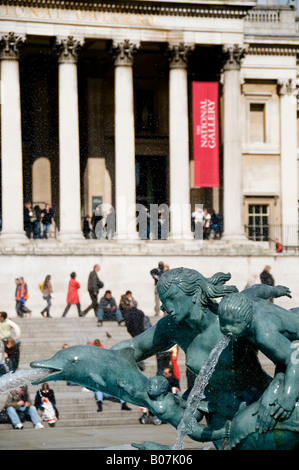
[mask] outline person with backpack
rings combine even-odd
[[[97,273],[99,272],[101,268],[100,268],[99,264],[95,264],[92,271],[89,273],[88,282],[88,286],[87,288],[90,296],[91,302],[91,303],[82,313],[83,317],[84,316],[93,308],[95,316],[97,316],[98,304],[98,298],[99,290],[104,287],[104,283],[100,280]]]
[[[25,282],[23,277],[18,277],[20,278],[15,279],[16,285],[16,290],[15,294],[16,302],[16,307],[17,315],[22,318],[25,314],[31,314],[31,310],[26,307],[25,303],[28,299],[28,287],[26,282]]]

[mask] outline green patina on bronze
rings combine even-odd
[[[67,380],[81,384],[93,390],[100,390],[137,405],[146,407],[163,420],[177,428],[185,408],[189,390],[180,398],[174,397],[167,392],[163,379],[147,379],[135,364],[159,352],[164,351],[176,344],[186,353],[186,366],[197,375],[213,349],[225,335],[231,336],[231,340],[220,356],[215,369],[205,390],[205,400],[200,403],[196,417],[197,425],[189,437],[200,442],[212,440],[217,449],[254,450],[258,449],[281,450],[295,449],[299,443],[298,398],[299,394],[298,363],[293,342],[299,339],[299,309],[286,310],[272,303],[267,299],[290,295],[289,289],[283,286],[272,287],[260,284],[240,292],[235,286],[225,285],[230,279],[230,274],[218,273],[208,279],[194,269],[176,268],[164,273],[161,277],[157,286],[165,315],[151,328],[138,336],[119,343],[109,350],[88,346],[75,346],[58,352],[52,359],[31,363],[31,367],[42,367],[54,369],[46,380]],[[257,354],[259,349],[277,365],[277,371],[272,378],[263,370]],[[133,445],[141,449],[163,449],[172,447],[150,442]],[[204,417],[208,426],[200,424]],[[222,298],[218,304],[215,298]]]

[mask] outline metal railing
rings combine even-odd
[[[244,225],[245,233],[249,240],[258,241],[273,241],[277,238],[280,242],[283,240],[285,245],[290,246],[299,246],[299,238],[298,225],[294,224],[285,225],[279,224],[267,224],[258,226],[248,225]]]

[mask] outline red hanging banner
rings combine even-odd
[[[192,82],[193,129],[193,148],[194,170],[194,187],[219,187],[219,131],[218,86],[218,82]]]

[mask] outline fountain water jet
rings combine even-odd
[[[44,377],[51,372],[51,369],[39,368],[27,370],[22,370],[8,373],[4,375],[0,378],[0,395],[16,389],[20,386],[24,385],[25,383],[29,383],[40,378]]]
[[[205,398],[204,391],[208,383],[210,378],[214,371],[222,351],[226,348],[231,338],[225,335],[217,344],[211,352],[195,380],[194,385],[188,397],[186,409],[182,419],[177,429],[177,440],[173,448],[175,450],[179,450],[183,449],[183,442],[185,436],[193,432],[196,421],[194,416],[200,402]]]

